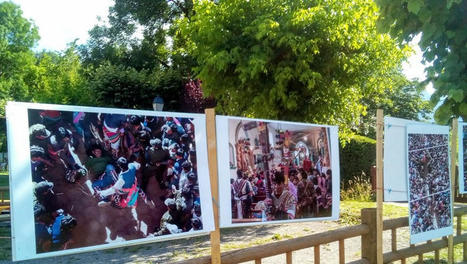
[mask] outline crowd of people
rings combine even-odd
[[[449,167],[449,162],[448,139],[447,135],[425,134],[409,134],[408,141],[409,147],[408,152],[410,207],[410,217],[411,233],[414,234],[438,229],[451,225],[451,220],[450,209],[451,205],[450,194]]]
[[[448,144],[448,136],[443,134],[409,134],[409,139],[408,143],[409,151],[414,151],[419,150],[436,147],[440,146],[444,146]]]
[[[98,205],[103,207],[112,206],[117,210],[125,208],[135,208],[139,199],[154,207],[157,199],[164,205],[159,226],[152,233],[157,236],[202,229],[200,198],[198,182],[194,125],[190,118],[160,117],[133,115],[43,110],[29,110],[30,153],[31,157],[32,180],[35,184],[35,192],[34,212],[36,223],[36,240],[39,252],[66,248],[71,228],[80,222],[61,208],[53,207],[55,197],[53,190],[55,179],[49,173],[52,168],[62,167],[63,174],[58,178],[68,184],[83,182]],[[147,195],[151,177],[158,183],[158,194],[152,198]],[[52,240],[54,247],[44,246]]]
[[[415,200],[444,191],[449,189],[449,161],[448,140],[446,136],[440,135],[431,135],[409,134],[409,155],[408,159],[409,171],[409,177],[410,199],[411,201]]]
[[[467,192],[467,125],[464,125],[462,130],[463,136],[463,143],[462,141],[463,147],[463,164],[464,172],[463,176],[464,184],[464,191]]]
[[[450,191],[446,191],[418,200],[410,202],[410,217],[411,233],[414,234],[435,230],[446,227],[451,226],[451,218],[450,209],[451,205],[450,200]]]
[[[307,171],[302,167],[298,167],[292,166],[286,175],[283,167],[278,167],[268,172],[264,170],[259,170],[255,173],[251,174],[237,169],[237,180],[231,179],[231,193],[232,215],[233,221],[241,221],[241,219],[257,219],[257,221],[286,220],[291,219],[306,218],[331,215],[330,209],[332,206],[332,170],[323,166],[320,172],[314,163]]]

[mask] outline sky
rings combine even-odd
[[[23,11],[23,16],[34,21],[39,30],[39,34],[41,38],[38,45],[35,49],[39,51],[45,49],[59,51],[66,49],[67,44],[78,38],[78,44],[84,44],[88,38],[88,31],[99,22],[97,18],[99,16],[105,20],[108,14],[108,8],[113,4],[113,0],[13,0],[13,2],[19,5]],[[409,79],[418,78],[420,81],[425,79],[424,66],[421,62],[422,58],[422,54],[418,45],[419,35],[411,44],[415,52],[403,66],[403,72]],[[425,96],[427,100],[434,91],[431,84],[426,89]]]
[[[21,0],[11,1],[19,5],[23,12],[23,17],[33,20],[35,24],[39,29],[39,34],[41,38],[38,45],[35,49],[40,51],[44,49],[59,51],[66,50],[67,44],[78,38],[78,43],[81,44],[85,43],[88,37],[88,32],[92,27],[98,23],[97,17],[99,16],[105,19],[108,14],[108,8],[113,4],[113,0]]]

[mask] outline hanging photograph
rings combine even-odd
[[[337,219],[339,211],[339,165],[337,127],[321,125],[241,118],[224,116],[217,116],[216,123],[217,128],[220,196],[220,223],[222,227],[296,221]]]
[[[13,256],[13,260],[19,260],[60,255],[204,234],[213,229],[213,220],[209,178],[207,165],[205,115],[193,114],[55,105],[16,103],[7,104],[8,146],[9,150]]]
[[[467,169],[466,171],[467,165],[467,123],[459,122],[458,130],[459,150],[458,154],[459,182],[459,193],[463,194],[467,193]]]
[[[407,160],[408,182],[409,211],[410,241],[413,244],[452,234],[453,231],[452,222],[450,173],[449,142],[449,127],[445,126],[428,125],[407,125]]]

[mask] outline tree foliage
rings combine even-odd
[[[165,99],[165,110],[179,110],[183,99],[184,83],[189,81],[190,69],[189,63],[183,59],[184,55],[172,53],[172,46],[169,40],[172,22],[179,17],[189,17],[192,9],[192,1],[177,1],[155,0],[147,1],[125,0],[115,0],[115,4],[110,9],[108,24],[97,25],[89,31],[90,39],[85,45],[79,47],[80,53],[85,65],[91,69],[90,78],[90,86],[97,95],[98,103],[108,106],[128,107],[133,108],[137,107],[150,108],[153,99],[157,94]],[[107,97],[111,95],[116,98]]]
[[[23,17],[21,9],[16,5],[10,2],[2,2],[0,5],[0,115],[4,115],[4,106],[7,100],[26,100],[30,97],[29,90],[27,83],[31,69],[34,65],[35,59],[34,54],[30,49],[35,45],[39,39],[38,31],[35,25],[30,21]]]
[[[104,64],[97,68],[90,78],[90,88],[94,93],[99,104],[103,106],[114,107],[140,109],[152,109],[152,101],[156,95],[163,94],[165,102],[164,107],[165,110],[173,110],[178,109],[182,90],[177,89],[182,84],[177,82],[180,78],[172,72],[165,72],[162,74],[153,74],[149,71],[145,70],[139,71],[131,67],[126,67],[122,65],[114,65],[109,63]]]
[[[419,44],[423,52],[424,60],[433,64],[426,68],[427,78],[426,82],[433,81],[435,92],[431,98],[433,103],[442,102],[441,106],[436,110],[435,119],[444,124],[453,116],[462,116],[465,121],[467,117],[467,26],[467,0],[449,0],[445,1],[429,0],[376,0],[381,9],[380,27],[402,41],[411,41],[417,34],[421,33],[421,40]]]
[[[36,55],[36,62],[30,73],[30,80],[28,80],[28,85],[31,95],[31,101],[46,103],[85,105],[90,105],[95,103],[95,97],[92,93],[86,78],[86,72],[81,63],[79,57],[76,52],[74,44],[63,52],[48,52],[44,51]]]
[[[39,39],[37,29],[33,23],[23,17],[21,9],[16,5],[10,2],[2,2],[0,6],[0,101],[0,115],[4,115],[4,106],[7,100],[49,103],[89,105],[95,103],[94,98],[89,91],[84,70],[73,44],[63,52],[44,52],[34,53],[32,49]]]
[[[193,16],[180,23],[180,34],[187,36],[192,40],[190,52],[196,57],[198,65],[197,70],[198,76],[203,82],[203,89],[217,100],[219,111],[228,114],[341,125],[341,132],[348,132],[358,124],[360,116],[365,113],[364,99],[376,96],[394,88],[394,79],[392,74],[407,54],[405,47],[400,48],[388,35],[380,34],[376,32],[377,9],[375,4],[369,0],[344,1],[278,0],[252,1],[230,0],[216,4],[210,1],[200,1],[195,3]]]
[[[412,120],[425,120],[429,119],[432,112],[433,106],[430,102],[424,99],[423,92],[425,86],[417,81],[410,81],[399,72],[394,72],[391,76],[394,84],[394,88],[389,87],[384,89],[383,94],[363,99],[363,104],[367,106],[367,114],[361,116],[361,121],[355,130],[357,134],[366,136],[375,139],[376,137],[376,109],[382,109],[385,115]]]

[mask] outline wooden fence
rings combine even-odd
[[[286,264],[291,264],[293,251],[314,247],[314,264],[320,264],[320,246],[334,242],[338,242],[339,250],[339,263],[346,263],[345,258],[345,239],[356,237],[361,237],[361,259],[347,263],[376,263],[376,225],[376,208],[367,208],[361,210],[361,224],[297,238],[285,240],[251,247],[242,249],[224,252],[221,255],[221,263],[225,264],[246,262],[247,261],[255,261],[255,264],[260,264],[263,258],[269,257],[281,254],[286,254]],[[439,263],[439,250],[448,247],[448,240],[445,238],[433,241],[400,249],[397,248],[397,228],[408,227],[408,217],[391,219],[383,221],[383,230],[391,230],[391,251],[383,254],[383,262],[388,263],[400,260],[402,264],[406,263],[406,258],[418,255],[420,262],[423,258],[423,254],[435,251],[435,263]],[[463,261],[467,261],[467,232],[462,233],[462,217],[467,214],[467,206],[454,209],[454,216],[457,220],[456,233],[453,240],[455,244],[463,243]],[[188,264],[211,264],[211,256],[205,256],[178,262],[177,264],[185,263]],[[2,193],[9,191],[8,187],[0,187],[0,195],[2,204],[9,204],[9,201],[3,200],[4,194]],[[6,220],[10,219],[9,215],[0,215],[0,221]],[[467,230],[466,226],[463,230]]]
[[[326,244],[333,242],[338,242],[339,248],[339,263],[346,263],[345,258],[345,239],[361,236],[361,259],[347,263],[376,263],[376,208],[367,208],[361,210],[361,224],[297,238],[270,243],[232,251],[223,252],[221,255],[221,263],[229,264],[238,263],[249,261],[255,261],[255,264],[260,264],[263,258],[265,258],[281,254],[286,254],[286,263],[291,264],[293,251],[314,247],[314,264],[320,264],[320,246]],[[435,251],[435,263],[439,263],[439,250],[448,247],[448,240],[445,238],[433,241],[400,249],[397,249],[397,228],[408,227],[408,217],[403,217],[383,221],[383,230],[391,230],[391,252],[387,252],[383,254],[383,262],[388,263],[401,260],[401,263],[406,263],[406,259],[413,256],[418,256],[420,261],[423,259],[423,254]],[[457,219],[456,233],[454,237],[454,244],[463,244],[463,261],[467,261],[467,233],[462,233],[462,217],[467,214],[467,207],[463,207],[454,209],[454,215]],[[211,255],[177,262],[175,264],[211,264]]]

